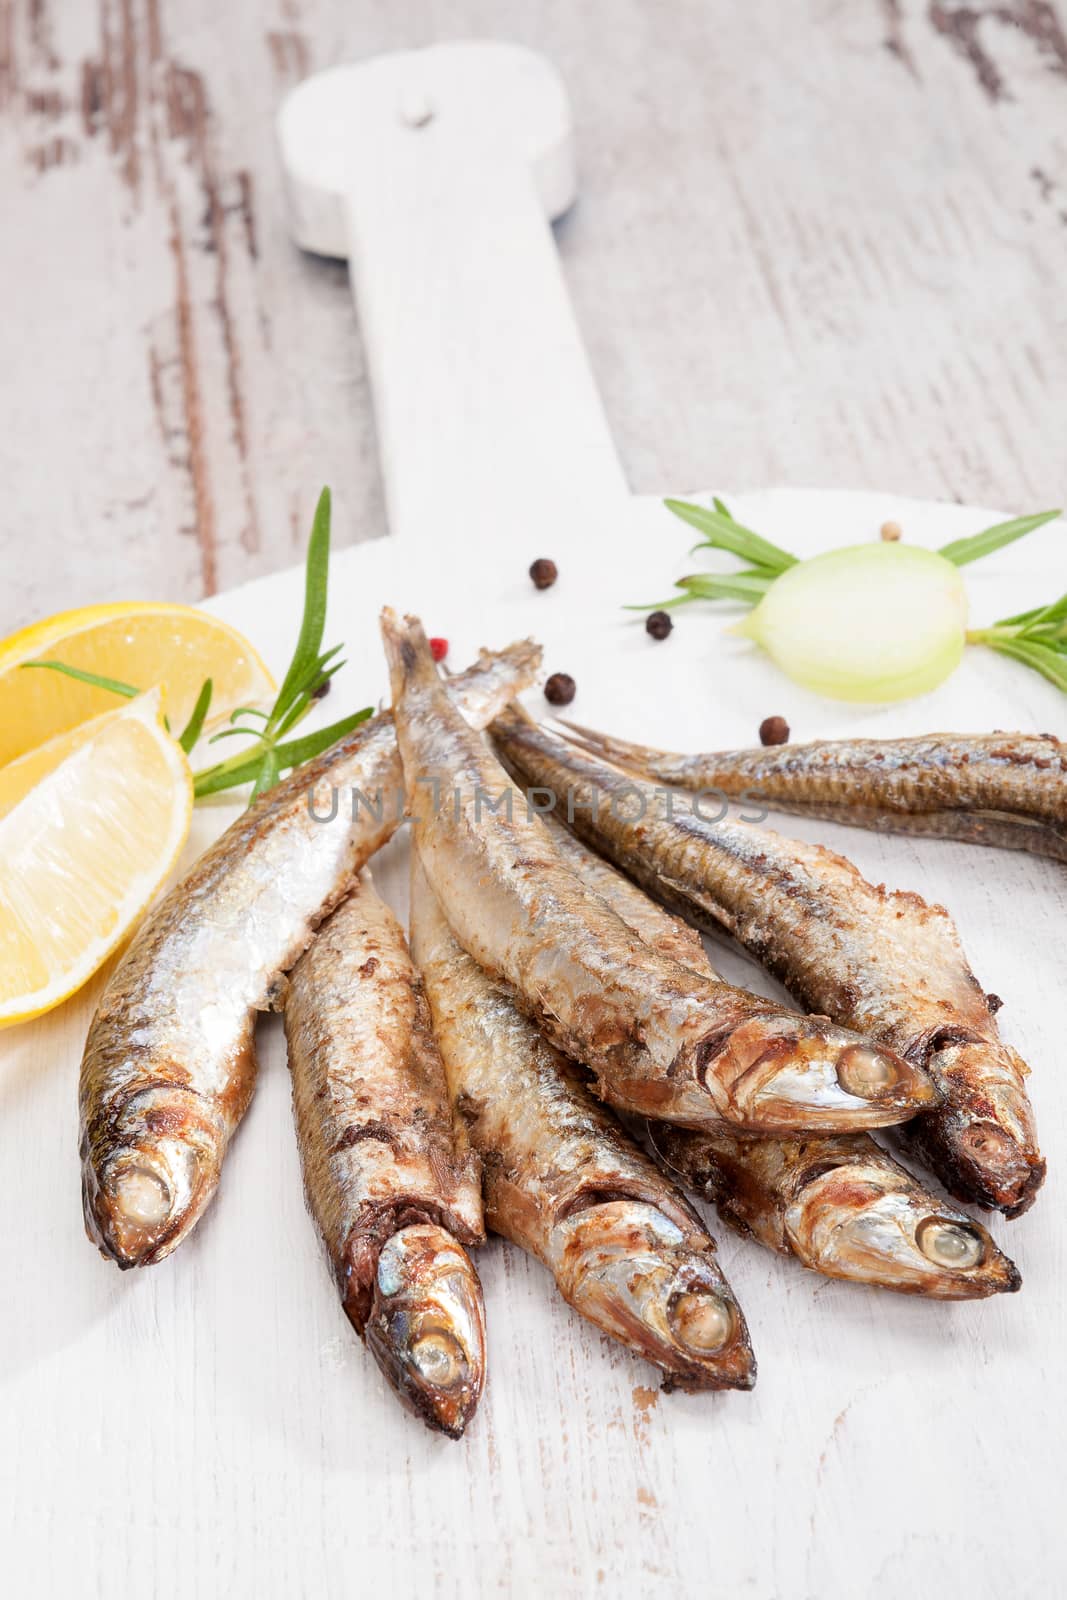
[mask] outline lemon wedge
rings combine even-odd
[[[164,728],[160,691],[152,690],[17,760],[0,771],[0,1026],[25,1020],[51,1009],[79,989],[128,935],[172,869],[188,834],[193,802],[192,776],[183,750]]]
[[[161,686],[173,729],[182,730],[206,677],[213,679],[212,723],[244,704],[254,705],[272,698],[276,686],[267,668],[250,643],[236,629],[193,607],[168,603],[132,602],[96,606],[61,613],[28,627],[0,644],[0,766],[93,716],[115,708],[115,695],[52,670],[21,670],[28,660],[53,660],[146,690]]]

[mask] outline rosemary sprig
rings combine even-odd
[[[721,549],[740,557],[751,567],[771,575],[776,575],[797,563],[797,557],[768,541],[753,531],[736,522],[722,501],[716,498],[714,511],[680,500],[668,499],[663,502],[670,511],[703,534],[703,538],[693,549],[712,548]]]
[[[318,683],[324,663],[339,652],[340,646],[329,652],[325,658],[319,656],[326,614],[332,505],[329,487],[323,487],[314,516],[306,557],[304,610],[297,642],[290,665],[267,723],[268,728],[273,728],[292,707],[309,682]]]
[[[969,644],[982,645],[1025,664],[1038,672],[1062,690],[1067,692],[1067,594],[1050,604],[1000,621],[987,628],[967,631],[966,638]]]
[[[623,608],[631,611],[670,610],[694,600],[731,600],[750,605],[757,604],[773,580],[788,568],[797,564],[798,558],[736,521],[722,500],[715,496],[712,510],[686,501],[667,499],[663,503],[674,514],[704,536],[688,553],[703,549],[720,549],[736,556],[748,564],[741,571],[731,574],[690,574],[676,581],[676,586],[682,594],[654,604],[630,605]]]
[[[280,774],[304,764],[338,741],[372,714],[372,708],[367,707],[349,717],[304,737],[275,746],[273,752]],[[262,750],[241,751],[219,766],[196,775],[196,792],[198,799],[256,780],[264,763]]]
[[[294,740],[285,737],[302,721],[344,662],[338,659],[342,645],[321,652],[327,602],[331,517],[331,491],[324,487],[317,504],[306,559],[304,608],[294,655],[270,712],[251,706],[238,707],[230,714],[230,726],[212,735],[210,743],[241,733],[256,740],[256,745],[194,774],[194,795],[198,799],[251,783],[250,804],[279,781],[281,776],[322,753],[373,714],[368,706],[322,729]],[[53,670],[130,699],[143,692],[136,687],[54,661],[33,661],[23,666]],[[212,679],[205,679],[187,724],[177,740],[189,755],[202,733],[213,695]],[[240,718],[261,718],[261,728],[242,725]]]
[[[751,606],[757,604],[767,590],[774,576],[759,568],[748,568],[732,574],[692,574],[677,580],[677,587],[683,591],[680,595],[652,605],[630,605],[622,609],[637,611],[666,610],[678,607],[696,599],[713,600],[734,600]]]
[[[255,738],[257,746],[194,774],[194,791],[198,799],[252,781],[251,802],[275,785],[284,773],[320,754],[372,714],[369,706],[301,740],[284,739],[310,711],[316,698],[345,663],[338,658],[343,645],[321,650],[327,603],[332,505],[329,488],[324,488],[317,504],[306,556],[304,608],[296,646],[278,695],[261,728],[238,725],[239,717],[263,715],[253,707],[241,707],[231,714],[231,726],[213,735],[212,743],[241,732]]]

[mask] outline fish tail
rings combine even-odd
[[[568,744],[596,756],[632,774],[651,779],[658,776],[657,759],[661,753],[645,746],[628,742],[562,718],[553,718],[553,722],[566,732],[559,734]]]
[[[394,703],[405,690],[439,684],[439,677],[422,623],[417,617],[407,615],[401,620],[391,607],[383,607],[380,617],[381,634],[390,674],[391,687]]]
[[[542,646],[532,638],[528,637],[513,642],[502,649],[492,652],[483,647],[479,654],[479,661],[491,661],[494,657],[507,664],[514,670],[517,680],[516,689],[527,688],[535,679],[541,667],[543,655]]]

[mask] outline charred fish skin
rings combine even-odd
[[[824,741],[684,756],[632,743],[566,721],[562,724],[583,748],[626,770],[654,781],[694,791],[715,791],[783,811],[876,831],[942,838],[1034,853],[1067,861],[1067,746],[1050,734],[1001,733],[968,735],[945,733],[910,738]]]
[[[464,1247],[484,1240],[479,1168],[463,1134],[454,1128],[441,1056],[434,1038],[428,1003],[400,926],[365,876],[323,927],[291,973],[283,1004],[298,1142],[308,1206],[324,1242],[345,1311],[404,1404],[430,1426],[458,1438],[477,1406],[485,1374],[484,1313],[479,1279]]]
[[[506,980],[559,1048],[594,1071],[599,1095],[622,1109],[698,1126],[725,1119],[753,1129],[887,1125],[934,1099],[933,1087],[921,1071],[821,1018],[807,1018],[723,983],[704,978],[649,950],[599,897],[588,891],[561,860],[547,832],[482,741],[459,718],[445,699],[418,619],[401,623],[387,610],[381,619],[408,795],[423,866],[461,944],[481,965]]]
[[[991,1057],[980,1040],[961,1040],[941,1048],[931,1069],[944,1088],[944,1105],[937,1115],[901,1130],[899,1137],[904,1149],[936,1173],[950,1194],[990,1210],[999,1209],[1010,1221],[1024,1215],[1033,1204],[1046,1176],[1046,1162],[1038,1152],[1035,1124],[1028,1096],[1022,1086],[1029,1069],[1013,1050],[1001,1044]]]
[[[967,963],[955,925],[943,907],[927,904],[919,895],[872,886],[846,858],[750,823],[706,820],[695,808],[665,805],[663,792],[568,745],[512,708],[493,724],[494,737],[509,763],[530,782],[569,796],[570,820],[576,832],[662,902],[708,931],[725,930],[752,952],[805,1006],[867,1036],[875,1047],[893,1051],[933,1078],[940,1104],[916,1117],[916,1131],[904,1134],[957,1198],[1017,1216],[1031,1204],[1045,1173],[1025,1084],[1028,1068],[999,1037],[989,1002]]]
[[[192,1230],[216,1190],[226,1150],[252,1096],[256,1069],[253,1040],[256,1012],[271,1006],[279,979],[307,945],[317,925],[347,892],[357,870],[400,824],[402,773],[390,714],[373,718],[257,800],[150,912],[111,976],[90,1027],[81,1068],[79,1095],[84,1218],[89,1238],[122,1269],[159,1262]],[[527,641],[480,662],[449,682],[448,693],[482,724],[537,672],[540,649]],[[333,794],[344,794],[344,808],[329,822]],[[360,790],[369,804],[348,808],[351,790]]]
[[[518,1010],[507,986],[485,973],[459,946],[413,852],[411,907],[411,946],[425,983],[453,1100],[482,1161],[488,1226],[544,1263],[571,1307],[597,1327],[661,1369],[666,1385],[693,1389],[752,1388],[756,1370],[743,1313],[714,1259],[715,1244],[678,1190],[622,1132],[612,1116],[590,1094],[581,1075]]]
[[[646,1144],[679,1182],[718,1208],[719,1215],[741,1232],[827,1276],[935,1299],[965,1301],[1021,1287],[1019,1272],[978,1223],[930,1192],[864,1133],[785,1139],[752,1137],[727,1128],[704,1133],[645,1120],[640,1129]],[[566,858],[647,942],[700,971],[713,970],[699,935],[555,823]]]

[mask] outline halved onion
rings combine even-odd
[[[895,701],[930,691],[950,675],[963,657],[968,603],[960,569],[937,553],[907,544],[878,543],[842,548],[799,563],[778,576],[758,605],[732,630],[756,640],[792,679],[817,692],[835,699],[872,703]]]

